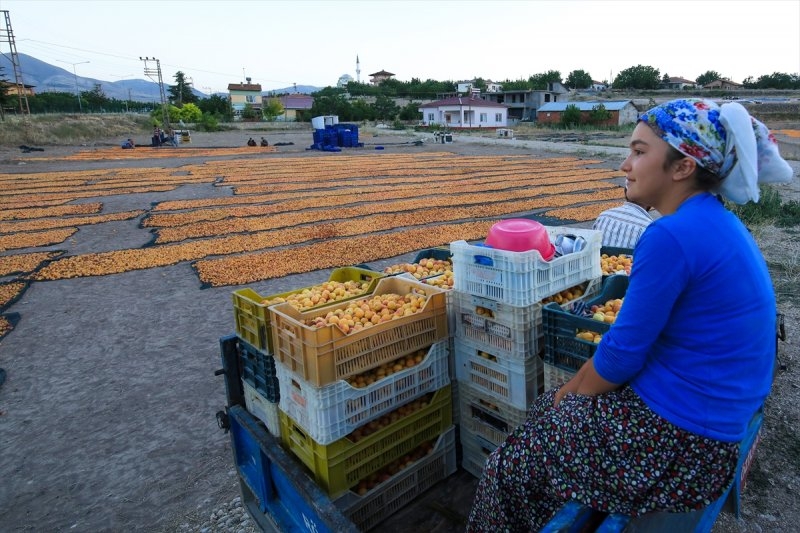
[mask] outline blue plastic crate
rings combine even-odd
[[[265,531],[312,531],[320,533],[357,533],[357,527],[342,514],[316,484],[298,467],[296,462],[281,448],[279,442],[266,431],[253,416],[240,406],[234,406],[228,410],[231,438],[236,466],[241,480],[243,500],[254,519]]]
[[[603,334],[610,330],[611,324],[600,322],[591,318],[575,315],[563,309],[553,302],[544,306],[542,312],[542,320],[544,328],[544,362],[555,367],[571,372],[577,371],[583,364],[587,360],[593,356],[598,344],[575,337],[578,330],[588,330]],[[586,307],[603,304],[610,299],[622,298],[627,290],[629,279],[627,275],[616,275],[608,277],[604,282],[601,293],[596,297],[585,302]]]
[[[280,398],[280,391],[274,357],[266,354],[240,339],[238,345],[239,357],[241,364],[242,379],[259,392],[269,401],[275,403],[279,402]]]

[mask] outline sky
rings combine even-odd
[[[693,80],[710,69],[736,82],[777,72],[800,74],[800,0],[515,0],[406,0],[402,1],[220,0],[83,0],[0,0],[0,10],[8,10],[17,50],[82,76],[111,82],[126,79],[146,79],[142,57],[158,58],[165,84],[172,84],[177,71],[183,72],[195,88],[205,93],[225,92],[229,83],[242,83],[248,76],[265,91],[299,85],[334,86],[344,73],[368,83],[371,74],[383,70],[394,73],[397,80],[426,79],[459,81],[480,77],[493,81],[526,79],[532,75],[557,69],[564,80],[573,70],[584,70],[596,81],[611,81],[622,70],[639,65],[654,67],[661,74]],[[9,54],[10,44],[0,41],[0,53]],[[360,75],[357,71],[356,58],[360,58]]]

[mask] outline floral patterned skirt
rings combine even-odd
[[[531,408],[525,423],[517,428],[489,457],[479,484],[467,529],[471,532],[523,532],[538,531],[566,501],[575,500],[599,511],[636,516],[653,511],[685,512],[703,508],[719,498],[732,481],[738,459],[739,443],[729,443],[703,437],[678,428],[652,411],[629,386],[619,390],[593,397],[568,393],[557,408],[552,407],[556,390],[543,394]]]

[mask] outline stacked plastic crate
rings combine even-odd
[[[452,397],[448,366],[448,334],[445,290],[401,276],[380,278],[370,296],[349,301],[352,313],[359,317],[358,309],[380,311],[381,301],[391,309],[391,295],[414,295],[416,310],[370,326],[349,331],[330,320],[330,316],[343,315],[348,302],[301,312],[286,302],[269,307],[280,396],[280,434],[283,445],[308,467],[309,473],[345,514],[362,529],[369,529],[424,491],[456,470],[455,431],[452,422]]]
[[[460,440],[463,454],[462,468],[479,477],[483,469],[487,455],[499,445],[513,429],[524,421],[528,407],[544,389],[544,366],[541,357],[543,346],[542,302],[552,299],[558,303],[588,297],[598,291],[601,283],[600,258],[601,232],[575,228],[547,227],[551,242],[558,234],[569,234],[584,238],[587,245],[580,251],[543,261],[538,251],[512,252],[473,245],[461,240],[451,243],[455,284],[453,296],[455,369],[459,399]]]
[[[585,362],[594,355],[600,338],[610,329],[612,323],[605,321],[604,313],[600,313],[603,321],[580,314],[574,314],[557,306],[549,304],[543,308],[544,338],[544,373],[546,389],[558,387],[570,379]],[[627,290],[629,278],[625,273],[607,276],[603,283],[601,292],[593,298],[586,300],[586,308],[590,309],[596,305],[603,307],[614,300],[622,300]]]
[[[384,268],[383,273],[389,276],[398,275],[417,279],[426,284],[435,286],[447,291],[447,306],[449,335],[448,339],[449,353],[448,366],[450,378],[454,380],[455,376],[453,341],[454,320],[452,296],[454,284],[451,255],[448,245],[420,250],[416,255],[413,261],[409,263],[400,263],[391,265]],[[458,424],[459,410],[457,388],[452,386],[453,404],[453,424]]]
[[[343,267],[332,271],[328,281],[320,286],[307,287],[277,294],[265,296],[250,288],[237,289],[232,294],[235,328],[237,339],[238,362],[242,376],[242,391],[247,410],[263,422],[271,434],[280,436],[280,423],[278,413],[280,391],[275,362],[273,355],[274,350],[269,310],[270,305],[279,302],[292,301],[298,308],[309,309],[335,301],[346,301],[372,292],[382,274],[358,267]],[[319,295],[324,291],[328,292],[320,299]]]

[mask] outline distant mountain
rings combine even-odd
[[[323,88],[315,86],[307,85],[298,85],[296,86],[287,87],[279,89],[275,89],[266,91],[262,91],[262,95],[267,96],[271,95],[292,94],[298,93],[301,94],[311,94],[318,91]]]
[[[18,56],[24,84],[34,86],[35,92],[75,92],[75,74],[64,68],[52,65],[28,55],[19,53]],[[137,79],[119,80],[113,82],[78,76],[77,83],[79,91],[92,91],[96,84],[100,84],[103,92],[108,98],[146,102],[160,101],[160,91],[157,83],[146,79]],[[298,85],[290,87],[261,92],[265,95],[291,93],[295,92],[309,94],[321,88],[307,85]],[[0,65],[3,69],[2,76],[7,80],[13,83],[13,71],[9,57],[5,54],[0,54]],[[210,96],[193,88],[193,93],[199,97],[204,98]],[[227,93],[218,92],[214,93],[227,97]],[[170,85],[170,80],[164,80],[166,85]]]

